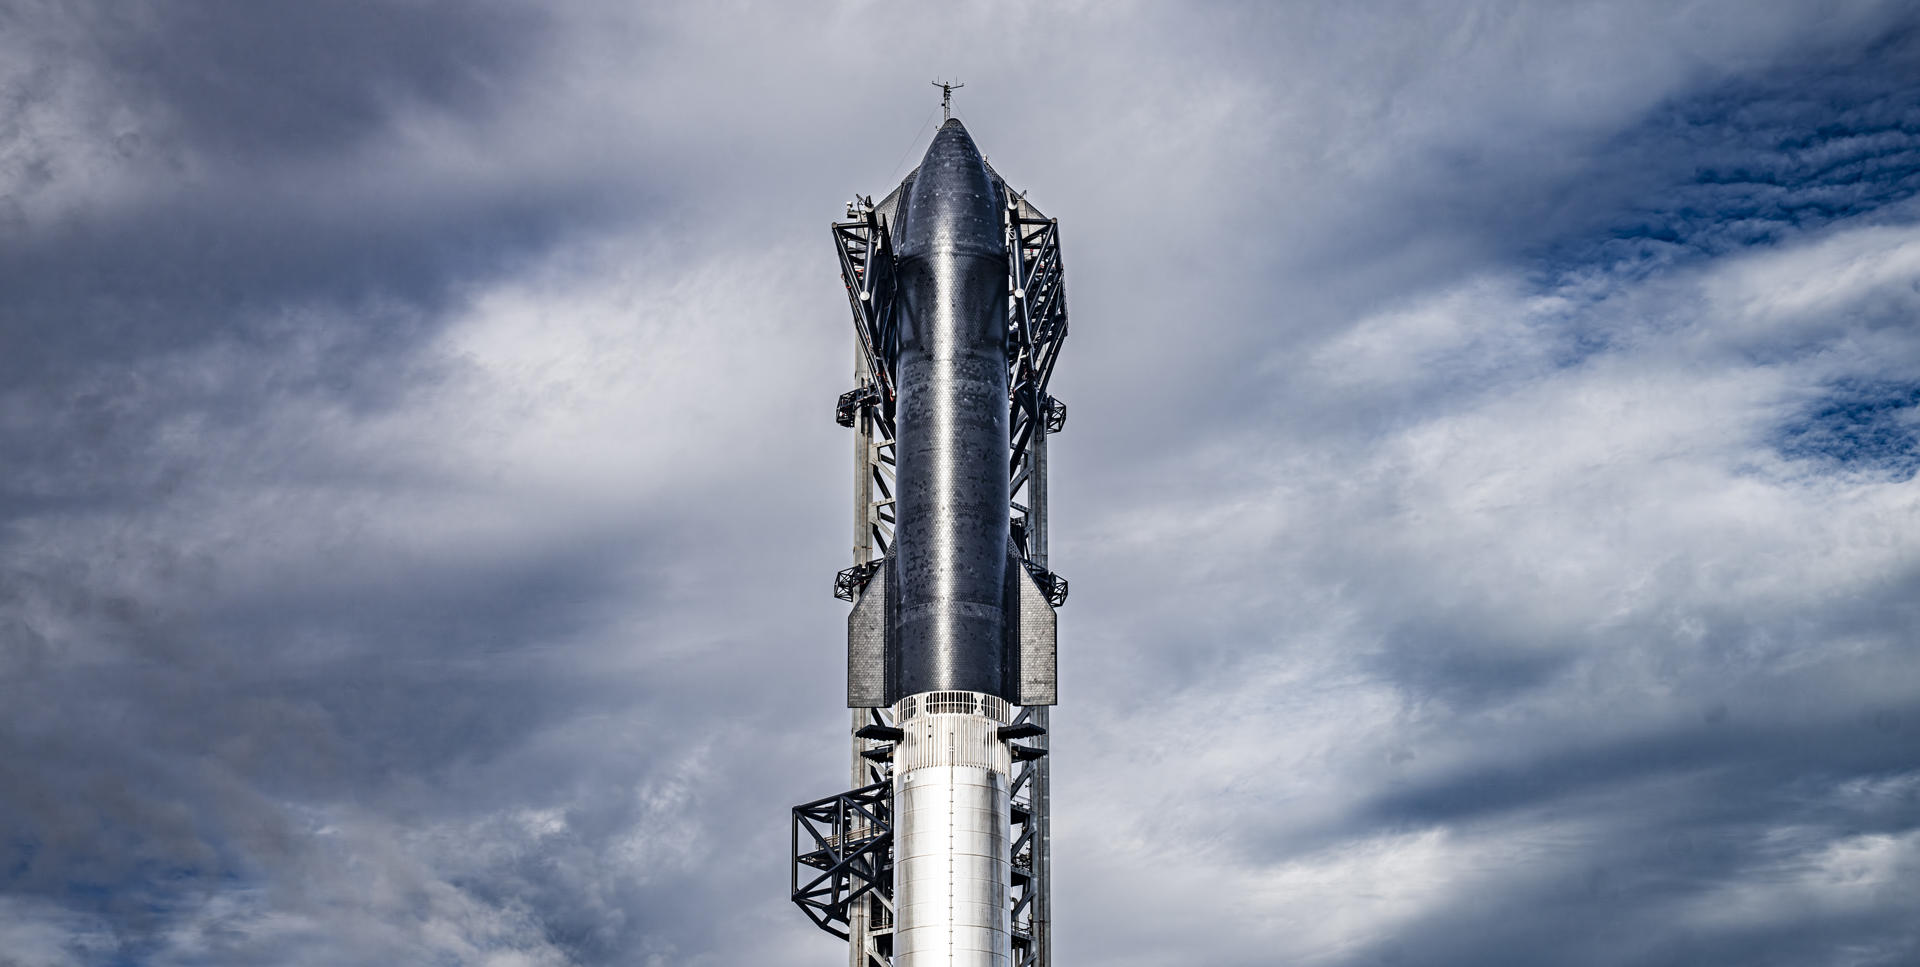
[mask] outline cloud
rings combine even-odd
[[[353,4],[318,13],[166,5],[13,5],[1,38],[0,445],[0,943],[19,964],[173,963],[774,964],[811,962],[834,951],[784,900],[786,807],[837,788],[845,771],[831,574],[845,563],[847,440],[827,416],[850,371],[839,283],[822,228],[852,192],[877,193],[913,163],[935,104],[921,71],[960,76],[959,109],[997,167],[1063,223],[1076,328],[1056,388],[1074,417],[1054,446],[1054,563],[1073,581],[1054,730],[1058,951],[1064,963],[1900,963],[1914,956],[1916,661],[1915,403],[1914,23],[1898,3],[1811,6],[1195,5],[693,7]]]

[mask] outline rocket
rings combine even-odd
[[[1013,706],[1052,705],[1055,700],[1055,615],[1047,597],[1014,553],[1009,507],[1009,279],[1005,189],[960,121],[948,119],[938,131],[892,213],[898,322],[894,542],[883,566],[871,577],[849,617],[848,705],[893,710],[893,951],[897,967],[1003,967],[1009,963],[1009,791],[1014,739],[1034,734],[1011,727]]]

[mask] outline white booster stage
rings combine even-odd
[[[896,749],[894,761],[894,901],[895,907],[894,956],[896,967],[1007,967],[1011,948],[1008,926],[1010,747],[997,733],[1009,720],[1007,702],[994,696],[970,692],[931,692],[905,698],[895,706],[895,722],[904,734]]]

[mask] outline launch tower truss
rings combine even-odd
[[[793,807],[791,898],[816,925],[849,943],[849,967],[891,967],[893,920],[892,757],[901,735],[889,708],[854,708],[851,717],[851,791]],[[1047,437],[1064,429],[1066,406],[1047,392],[1068,327],[1059,227],[995,174],[1006,236],[1008,282],[1010,543],[1019,561],[1055,608],[1066,602],[1068,583],[1048,568]],[[836,422],[855,430],[853,563],[834,578],[835,597],[857,603],[890,551],[895,521],[895,367],[900,344],[890,225],[915,175],[880,202],[860,196],[847,206],[848,220],[831,225],[855,330],[854,388],[839,397]],[[1009,914],[1014,967],[1051,967],[1049,707],[1021,707],[1001,733],[1012,742]]]

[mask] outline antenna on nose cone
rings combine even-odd
[[[934,80],[931,85],[941,88],[943,93],[942,97],[943,121],[952,119],[951,106],[952,91],[964,87],[964,83],[950,83],[939,80]]]

